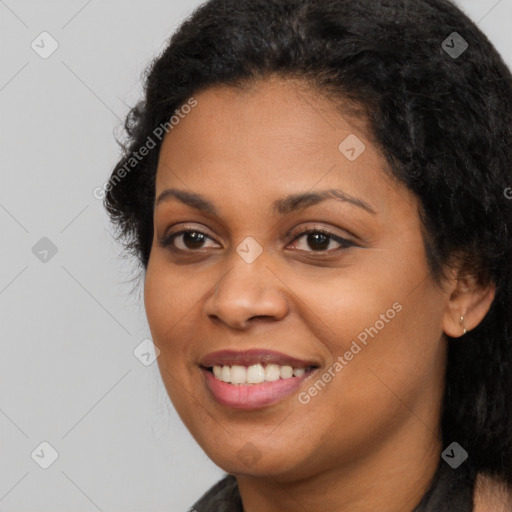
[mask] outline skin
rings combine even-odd
[[[272,77],[241,90],[219,85],[194,95],[199,104],[166,136],[161,150],[156,179],[156,198],[169,187],[203,195],[217,207],[218,215],[200,212],[172,198],[157,204],[154,215],[154,241],[145,279],[145,306],[153,340],[161,351],[158,362],[165,387],[180,417],[203,450],[218,466],[237,477],[245,512],[302,510],[369,511],[412,511],[425,492],[437,466],[442,448],[439,433],[447,335],[462,336],[461,314],[469,331],[484,318],[494,297],[494,286],[484,287],[452,270],[442,288],[435,285],[429,275],[416,197],[386,174],[387,163],[367,137],[364,120],[344,116],[329,100],[299,81]],[[301,359],[316,361],[320,368],[298,390],[305,391],[331,367],[336,357],[345,353],[358,334],[374,324],[397,302],[403,307],[308,404],[301,404],[295,394],[276,404],[253,411],[234,410],[217,404],[208,392],[197,362],[207,354],[222,349],[274,349]],[[371,205],[374,214],[351,204],[330,199],[287,215],[275,214],[270,205],[285,195],[326,189],[338,189]],[[333,239],[318,250],[318,241],[299,234],[309,227],[319,227],[356,244],[345,248]],[[239,256],[235,248],[248,236],[252,236],[264,251],[251,265]],[[186,229],[203,231],[208,236],[200,243],[179,235],[173,242],[182,254],[160,245],[165,236]],[[352,133],[367,147],[353,162],[346,158],[337,147]],[[237,454],[250,442],[256,455],[250,463]],[[293,236],[285,236],[294,227]]]

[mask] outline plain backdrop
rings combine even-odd
[[[134,263],[120,259],[120,248],[113,240],[101,201],[95,198],[92,191],[107,180],[120,152],[113,135],[120,134],[123,118],[142,92],[140,80],[145,67],[161,50],[180,22],[201,2],[194,0],[47,0],[0,0],[0,431],[0,511],[107,512],[185,511],[225,473],[203,454],[181,422],[165,393],[156,362],[149,364],[146,339],[150,338],[140,288],[131,293]],[[512,60],[512,0],[463,0],[458,3],[489,37],[510,67]]]

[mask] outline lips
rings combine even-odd
[[[307,372],[300,377],[294,377],[272,382],[264,382],[259,384],[249,385],[234,385],[217,380],[212,373],[203,368],[201,371],[203,375],[205,385],[210,397],[220,405],[233,410],[240,410],[249,411],[271,406],[280,402],[293,395],[315,371]]]
[[[223,350],[214,352],[208,354],[200,360],[199,365],[205,368],[211,368],[214,366],[231,366],[235,365],[246,366],[250,366],[255,364],[268,365],[273,364],[281,366],[287,365],[296,368],[308,368],[310,367],[317,368],[320,364],[313,360],[304,360],[293,357],[280,352],[262,349],[253,349],[244,351]]]

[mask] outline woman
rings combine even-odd
[[[127,118],[128,141],[110,179],[105,205],[126,248],[139,259],[144,277],[145,306],[165,388],[181,418],[205,453],[229,474],[194,505],[195,511],[457,511],[512,510],[511,339],[511,203],[506,192],[512,184],[512,74],[483,33],[450,0],[209,0],[184,23],[148,71],[144,99]]]

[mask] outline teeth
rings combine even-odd
[[[242,384],[247,382],[247,371],[245,367],[237,365],[233,365],[232,367],[231,365],[231,383],[234,384]]]
[[[231,367],[227,366],[223,366],[221,369],[221,380],[225,382],[231,382]]]
[[[285,379],[290,378],[293,376],[293,368],[290,366],[281,366],[280,369],[280,375],[281,379]]]
[[[215,378],[224,382],[234,384],[258,384],[266,381],[270,382],[282,379],[288,379],[294,377],[301,377],[306,372],[306,368],[293,368],[288,365],[281,366],[274,364],[270,364],[265,366],[258,364],[247,367],[239,365],[227,366],[213,366],[213,373]]]
[[[246,377],[246,382],[250,384],[254,384],[264,382],[265,378],[265,370],[261,364],[256,364],[248,367]]]
[[[265,381],[275,381],[279,379],[280,377],[280,369],[279,365],[271,364],[265,367]]]

